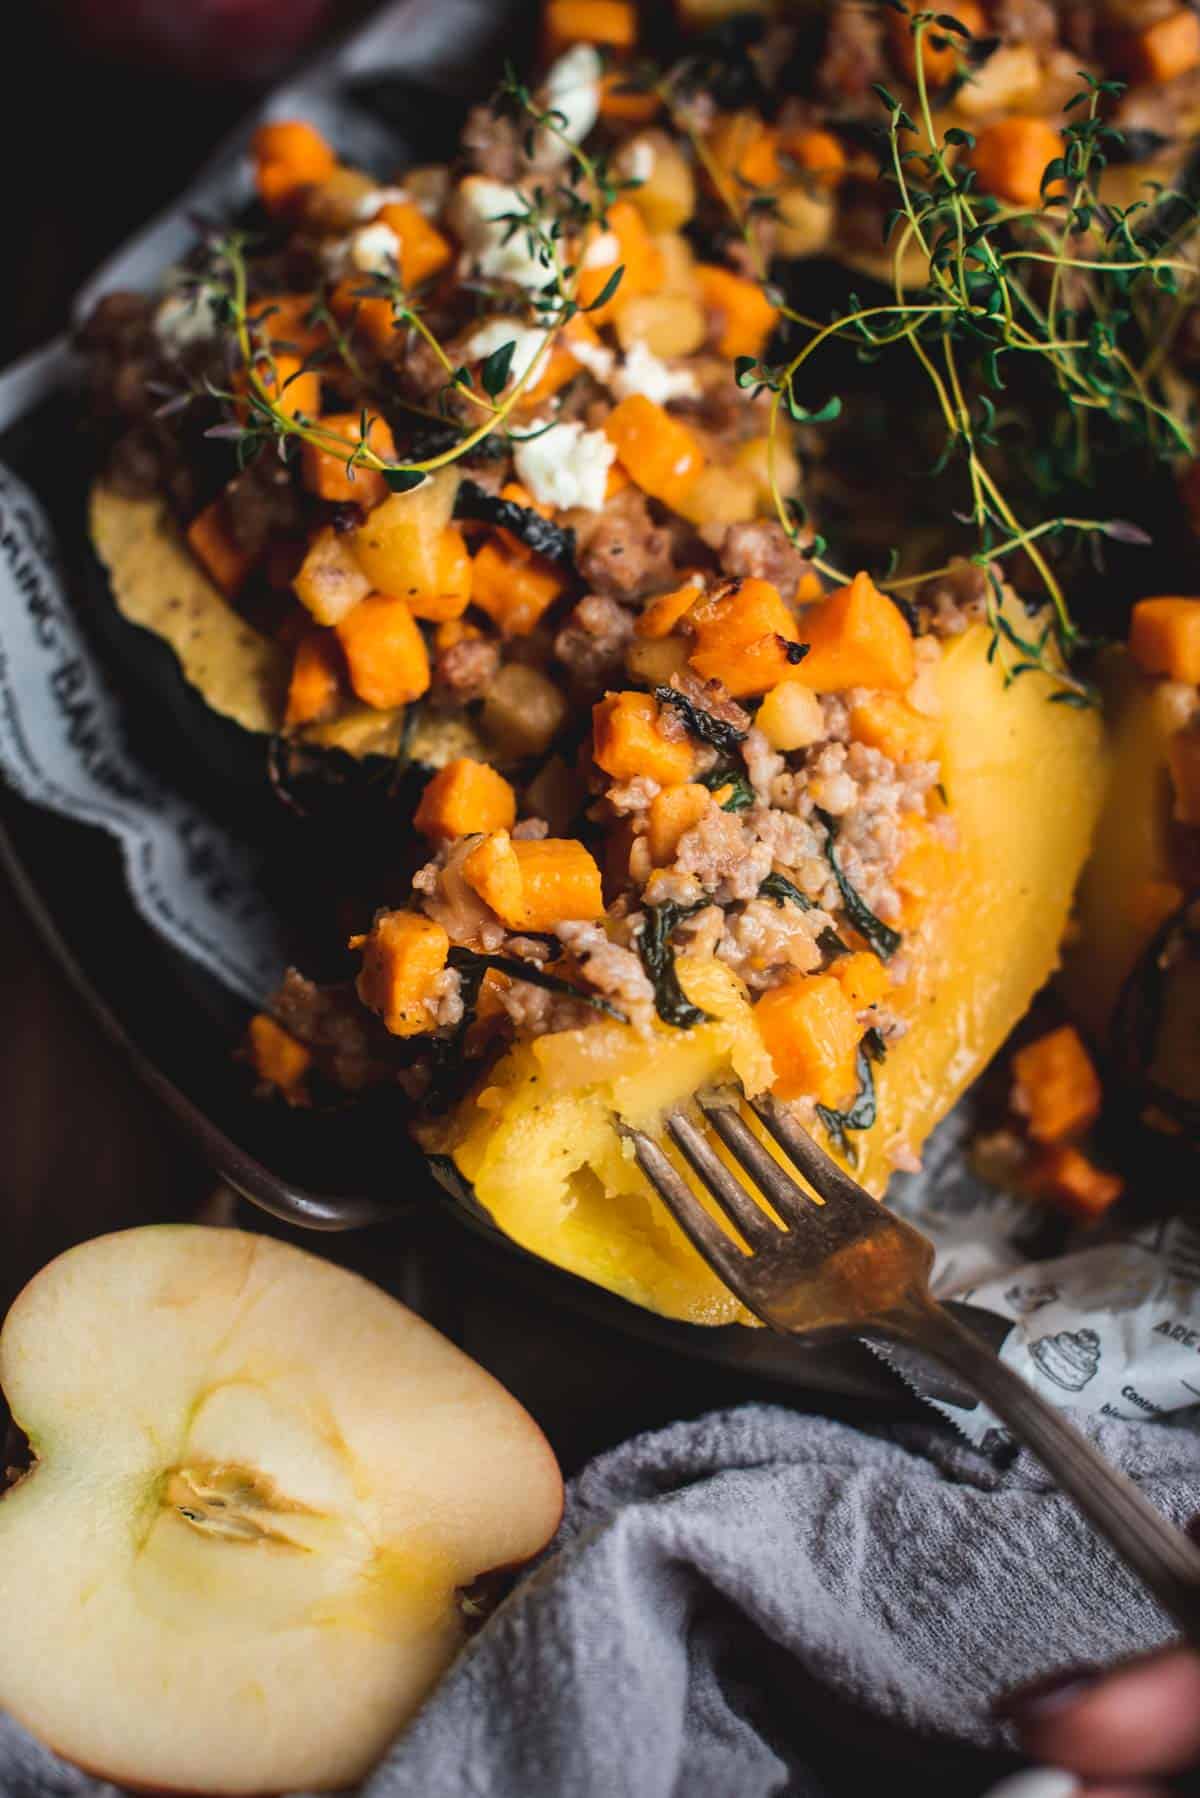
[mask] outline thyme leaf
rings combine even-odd
[[[888,961],[901,945],[902,935],[877,917],[847,877],[841,865],[836,845],[836,824],[831,815],[816,807],[814,812],[825,832],[824,850],[841,896],[847,919],[881,960]]]
[[[670,939],[677,925],[685,918],[706,907],[710,902],[705,899],[691,905],[683,905],[670,901],[646,908],[645,919],[638,936],[638,952],[644,968],[654,987],[656,1012],[663,1022],[681,1029],[689,1029],[709,1020],[709,1015],[693,1004],[684,993],[679,983]]]

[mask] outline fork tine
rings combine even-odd
[[[676,1112],[666,1118],[666,1129],[705,1187],[753,1249],[759,1249],[779,1233],[778,1228],[720,1159],[701,1133],[685,1114]]]
[[[713,1129],[737,1161],[759,1188],[786,1225],[801,1226],[814,1220],[814,1210],[821,1202],[804,1190],[770,1154],[753,1134],[733,1106],[726,1102],[699,1100],[701,1109]]]
[[[679,1226],[699,1253],[736,1292],[742,1287],[737,1265],[744,1267],[747,1258],[704,1209],[663,1152],[645,1133],[618,1122],[618,1130],[633,1144],[636,1162]]]
[[[873,1215],[877,1209],[876,1203],[771,1096],[753,1098],[747,1102],[774,1139],[799,1169],[822,1200],[870,1207]]]

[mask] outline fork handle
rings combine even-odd
[[[1066,1417],[930,1296],[921,1293],[895,1315],[886,1334],[926,1352],[960,1376],[1020,1442],[1031,1450],[1097,1531],[1179,1625],[1189,1642],[1200,1649],[1200,1548],[1150,1504],[1138,1487],[1094,1448]]]

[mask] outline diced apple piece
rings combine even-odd
[[[0,1706],[66,1758],[125,1787],[195,1793],[274,1793],[350,1787],[366,1774],[451,1660],[465,1635],[458,1592],[487,1570],[520,1564],[546,1543],[561,1513],[561,1479],[548,1445],[526,1412],[485,1372],[403,1306],[357,1276],[271,1238],[192,1226],[156,1226],[93,1240],[63,1254],[25,1287],[0,1331],[0,1382],[37,1459],[0,1502]]]

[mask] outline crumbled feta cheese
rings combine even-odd
[[[665,405],[676,399],[697,396],[699,389],[695,373],[688,368],[673,369],[661,360],[639,340],[631,346],[612,379],[612,390],[620,400],[639,393],[660,405]]]
[[[607,382],[613,370],[614,352],[602,344],[593,342],[564,333],[561,340],[563,345],[574,359],[602,382]]]
[[[536,424],[530,429],[538,434],[516,444],[514,458],[518,477],[538,503],[561,509],[577,507],[598,512],[604,505],[609,470],[615,458],[615,447],[603,431],[586,431],[580,422],[572,421],[541,430]]]
[[[595,239],[587,249],[582,259],[581,268],[590,269],[610,265],[619,261],[621,253],[621,244],[615,233],[605,232]]]
[[[571,143],[580,144],[594,126],[599,115],[600,89],[603,67],[599,53],[593,45],[582,43],[571,48],[551,66],[542,89],[545,110],[561,115],[554,120],[555,125]]]
[[[530,248],[530,233],[523,224],[514,224],[511,215],[526,213],[531,202],[520,190],[484,177],[471,177],[459,189],[463,234],[480,272],[485,278],[510,282],[531,290],[543,289],[552,278],[548,255],[535,244]]]
[[[524,326],[510,318],[497,318],[489,321],[476,330],[464,347],[466,356],[473,360],[483,360],[510,342],[515,343],[510,369],[508,386],[514,385],[531,368],[548,340],[548,332]]]
[[[363,195],[354,208],[355,215],[359,220],[368,221],[373,220],[385,205],[411,204],[411,197],[404,187],[387,186],[373,189]]]
[[[650,179],[654,169],[656,160],[654,146],[647,139],[638,139],[630,145],[622,160],[622,172],[631,180],[643,184]]]
[[[203,285],[196,288],[173,292],[167,295],[155,312],[153,326],[155,334],[163,348],[170,352],[179,352],[197,343],[210,341],[217,334],[217,324],[211,301],[213,289]]]
[[[374,223],[360,228],[353,233],[348,243],[348,261],[362,273],[386,275],[396,273],[399,269],[401,253],[401,239],[391,227],[383,223]]]

